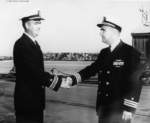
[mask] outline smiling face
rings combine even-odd
[[[35,38],[36,37],[38,36],[41,28],[41,21],[39,20],[31,20],[27,22],[26,22],[25,26],[26,24],[26,32],[30,35]]]

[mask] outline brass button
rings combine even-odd
[[[109,85],[111,83],[107,82],[106,81],[106,85]]]
[[[102,73],[102,70],[100,70],[99,73]]]
[[[108,94],[105,95],[108,97]]]
[[[108,69],[106,73],[109,74],[110,74],[110,71]]]

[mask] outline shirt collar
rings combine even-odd
[[[115,49],[120,42],[120,40],[116,41],[112,44],[110,48],[111,52]]]
[[[35,43],[36,39],[27,33],[25,32],[23,33],[26,35]]]

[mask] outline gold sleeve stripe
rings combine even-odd
[[[138,104],[137,102],[131,100],[125,99],[124,101],[124,105],[134,108],[137,108]]]
[[[124,105],[134,108],[137,108],[137,105],[129,104],[131,103],[124,102]]]
[[[58,81],[58,77],[59,76],[55,75],[53,80],[50,86],[50,88],[54,89]]]
[[[134,104],[139,104],[136,102],[131,100],[125,99],[124,98],[124,102],[128,102]]]
[[[77,83],[81,82],[81,77],[79,73],[74,73],[73,75],[76,77]]]

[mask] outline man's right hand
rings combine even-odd
[[[70,88],[72,85],[73,81],[71,77],[65,77],[67,78],[62,78],[62,80],[61,87],[64,88]]]

